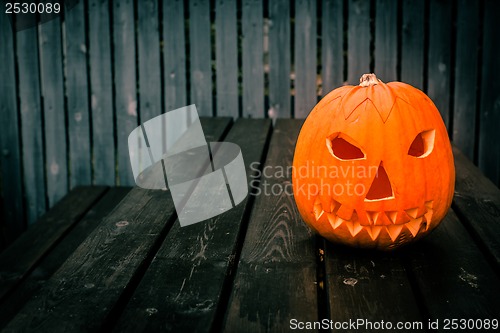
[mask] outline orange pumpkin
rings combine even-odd
[[[451,147],[445,126],[435,105],[423,92],[407,84],[399,82],[383,83],[373,74],[364,74],[360,80],[360,86],[344,86],[332,91],[317,104],[305,121],[299,135],[295,150],[292,176],[294,195],[300,214],[309,226],[330,241],[360,247],[388,250],[418,239],[432,231],[445,216],[451,204],[454,188],[455,171]]]

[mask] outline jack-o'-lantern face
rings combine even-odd
[[[436,107],[424,93],[404,83],[394,82],[383,84],[373,74],[363,77],[361,86],[346,86],[334,90],[318,103],[304,123],[297,142],[294,158],[292,175],[295,201],[305,222],[330,241],[362,247],[372,247],[382,249],[391,249],[427,234],[443,219],[450,206],[454,188],[454,167],[450,144],[446,130]]]

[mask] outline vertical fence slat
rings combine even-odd
[[[139,77],[139,103],[140,119],[142,123],[162,113],[160,57],[159,32],[158,9],[158,4],[156,0],[138,1],[138,25],[137,29],[138,47]]]
[[[46,195],[44,158],[43,153],[43,129],[41,103],[41,91],[39,77],[39,58],[37,40],[37,26],[32,27],[17,33],[17,53],[19,84],[19,95],[22,130],[23,158],[23,166],[24,188],[26,200],[26,211],[28,224],[34,223],[46,210]]]
[[[450,102],[451,46],[451,29],[452,25],[451,20],[452,11],[451,0],[444,0],[440,1],[431,1],[429,12],[429,32],[428,75],[428,95],[433,101],[440,112],[446,126],[449,130],[450,116]]]
[[[113,115],[112,85],[111,50],[109,12],[108,3],[97,0],[91,0],[89,3],[89,42],[90,64],[91,99],[93,151],[93,183],[101,185],[113,185],[115,182],[115,163],[114,140]]]
[[[277,0],[275,1],[269,1],[269,78],[269,99],[270,109],[267,114],[271,118],[289,118],[291,115],[290,90],[290,80],[291,58],[290,50],[291,46],[290,35],[290,5],[288,0]]]
[[[322,41],[322,95],[325,95],[332,90],[342,85],[344,81],[343,73],[344,69],[343,40],[343,25],[344,21],[343,10],[343,0],[323,0],[322,7],[322,31],[321,35]]]
[[[87,77],[88,69],[86,57],[87,52],[86,43],[84,1],[80,0],[69,10],[65,10],[64,38],[65,46],[65,60],[66,90],[68,114],[68,131],[70,182],[70,189],[78,185],[87,185],[91,183],[91,161],[90,138],[90,124],[88,98],[88,82]]]
[[[238,66],[237,39],[236,0],[216,0],[215,12],[216,46],[216,80],[217,116],[230,116],[237,118],[239,114],[238,99]]]
[[[477,81],[477,68],[478,54],[475,47],[479,36],[479,5],[477,1],[473,0],[459,0],[457,7],[457,26],[456,51],[454,91],[453,141],[469,159],[473,160],[474,156],[476,113],[477,102],[475,89]]]
[[[402,44],[401,49],[401,81],[402,81],[422,90],[424,87],[424,36],[424,9],[425,1],[419,0],[406,0],[402,2],[402,35],[401,39]]]
[[[295,109],[294,114],[295,118],[305,118],[317,102],[317,41],[316,2],[307,0],[295,0],[295,55],[294,59],[295,83]]]
[[[212,76],[211,65],[210,8],[209,1],[199,0],[191,0],[189,3],[189,30],[190,38],[189,42],[190,48],[190,85],[191,103],[196,104],[198,112],[200,116],[213,116],[212,95]]]
[[[0,247],[1,249],[2,233],[9,242],[20,233],[24,228],[24,217],[22,199],[21,158],[18,124],[18,118],[16,102],[16,87],[13,33],[7,15],[0,14],[0,57],[1,61],[0,74],[0,123],[3,125],[0,131],[0,143],[1,147],[0,156],[1,167],[0,172],[2,190],[3,204],[2,210],[4,214],[0,217],[4,222],[0,224]]]
[[[263,42],[263,0],[243,0],[242,11],[242,89],[243,117],[261,118],[264,117],[264,66],[263,59],[264,55]]]
[[[500,136],[499,132],[500,118],[500,82],[497,75],[500,71],[500,64],[498,60],[500,52],[500,42],[498,38],[498,15],[500,12],[500,1],[494,0],[485,0],[483,23],[483,43],[482,74],[479,128],[479,140],[478,163],[483,172],[498,186],[500,186]]]
[[[377,0],[375,10],[376,10],[375,23],[375,56],[375,72],[378,78],[385,82],[395,81],[398,79],[397,74],[397,19],[397,2],[390,0]]]
[[[113,61],[114,69],[114,83],[115,91],[117,150],[117,168],[119,184],[122,186],[130,186],[134,185],[134,180],[128,153],[128,136],[132,130],[138,126],[137,113],[136,68],[135,35],[134,10],[134,4],[133,0],[126,0],[124,1],[113,1],[113,37],[114,57]]]
[[[370,72],[370,1],[360,0],[350,0],[348,6],[348,65],[348,71],[347,75],[349,84],[359,84],[359,78],[364,74]]]
[[[66,144],[66,131],[64,101],[63,72],[62,54],[61,25],[60,18],[56,18],[38,26],[39,28],[40,68],[44,115],[45,131],[45,141],[47,192],[49,207],[52,207],[56,203],[67,193],[68,187],[67,153]]]
[[[184,5],[182,0],[163,0],[163,18],[164,59],[165,97],[165,111],[173,110],[187,105],[186,78],[186,44],[184,22]]]

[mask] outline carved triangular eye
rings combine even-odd
[[[410,146],[407,154],[418,158],[422,158],[428,156],[432,151],[434,146],[435,134],[435,130],[433,129],[431,130],[423,131],[417,135]]]
[[[332,155],[338,159],[343,160],[351,160],[364,159],[365,155],[362,150],[353,143],[354,141],[345,135],[338,133],[333,135],[332,135],[326,139],[326,144],[328,149]]]

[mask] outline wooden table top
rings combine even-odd
[[[285,192],[278,195],[256,195],[258,186],[252,186],[250,195],[235,208],[207,221],[180,228],[169,191],[94,186],[76,188],[0,255],[0,328],[7,332],[34,331],[40,332],[117,331],[227,332],[288,331],[303,324],[326,320],[333,325],[363,319],[376,323],[422,323],[424,328],[439,319],[439,330],[444,330],[447,319],[500,319],[500,190],[492,183],[458,150],[454,149],[456,172],[456,188],[452,207],[442,224],[430,235],[417,243],[393,252],[362,251],[333,245],[311,231],[302,221],[292,197]],[[250,181],[259,176],[255,166],[291,166],[295,142],[302,123],[298,120],[278,120],[273,128],[270,120],[215,118],[201,119],[207,141],[226,141],[238,144],[242,151]],[[290,186],[290,178],[269,176],[267,185]],[[351,325],[340,331],[355,331]],[[359,332],[371,330],[365,326]]]

